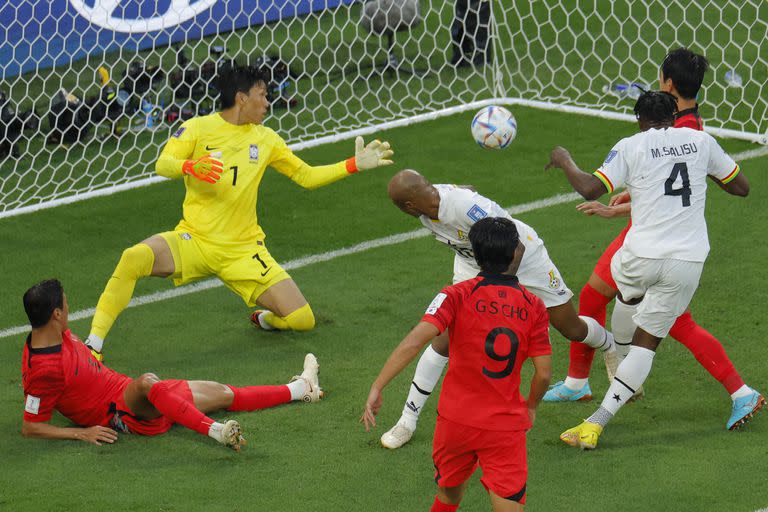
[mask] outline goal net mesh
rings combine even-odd
[[[723,129],[722,134],[761,142],[768,131],[768,1],[715,1],[697,4],[662,1],[641,2],[422,0],[177,0],[15,0],[0,7],[0,108],[0,218],[154,181],[154,163],[163,144],[184,119],[217,110],[214,74],[218,66],[232,59],[269,68],[272,108],[266,122],[292,144],[309,144],[321,138],[401,122],[430,113],[444,114],[474,108],[486,100],[557,108],[581,107],[595,113],[630,113],[633,105],[631,83],[656,87],[660,62],[668,50],[683,45],[705,54],[712,64],[699,99],[706,126]]]

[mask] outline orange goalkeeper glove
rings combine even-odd
[[[223,171],[223,163],[220,159],[208,154],[196,160],[185,160],[182,166],[182,173],[192,176],[200,180],[214,184],[219,180]]]

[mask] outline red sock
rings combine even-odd
[[[593,317],[600,325],[605,326],[606,320],[606,306],[613,299],[603,295],[597,291],[587,283],[581,290],[579,298],[579,315]],[[595,352],[595,350],[583,343],[572,341],[570,345],[570,358],[569,363],[568,376],[575,378],[588,378]]]
[[[697,324],[693,319],[689,311],[679,317],[668,334],[685,346],[711,375],[723,385],[730,395],[745,384],[728,357],[721,343],[710,333]]]
[[[458,504],[454,505],[450,505],[442,503],[436,496],[433,504],[429,512],[455,512],[459,508]]]
[[[150,390],[147,398],[159,412],[171,420],[199,433],[208,436],[209,428],[215,422],[197,409],[192,402],[188,402],[178,395],[172,392],[164,381],[160,381],[152,386]]]
[[[227,411],[252,411],[271,407],[291,401],[291,393],[287,385],[263,386],[251,386],[238,388],[228,385],[234,394],[234,399]]]

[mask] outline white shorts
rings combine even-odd
[[[637,257],[621,248],[613,257],[611,263],[611,272],[621,296],[627,301],[643,297],[633,318],[635,324],[653,336],[661,338],[666,336],[677,319],[687,308],[698,286],[704,263],[670,259],[653,259]]]
[[[555,265],[549,258],[546,249],[542,246],[531,254],[527,252],[523,255],[523,260],[517,274],[519,281],[523,286],[542,300],[547,308],[558,306],[566,303],[572,298],[573,294],[564,281]],[[453,285],[476,277],[479,272],[478,266],[469,264],[466,258],[455,255],[454,262],[454,268]]]

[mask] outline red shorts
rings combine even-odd
[[[479,464],[483,474],[481,482],[486,489],[501,497],[524,504],[526,496],[527,468],[526,435],[525,430],[513,431],[491,431],[463,425],[451,421],[439,416],[436,425],[433,446],[433,459],[436,470],[435,481],[441,487],[455,487],[467,481]]]
[[[163,416],[151,419],[137,419],[125,402],[124,390],[117,398],[113,404],[114,414],[110,421],[110,426],[117,430],[129,433],[148,436],[160,435],[168,431],[175,422]],[[173,393],[192,403],[193,401],[193,396],[187,380],[164,380],[163,382],[167,383]]]
[[[611,261],[614,255],[622,246],[628,231],[632,225],[630,224],[613,240],[605,250],[599,259],[595,267],[593,272],[608,285],[615,289],[617,288],[616,284],[611,273]]]

